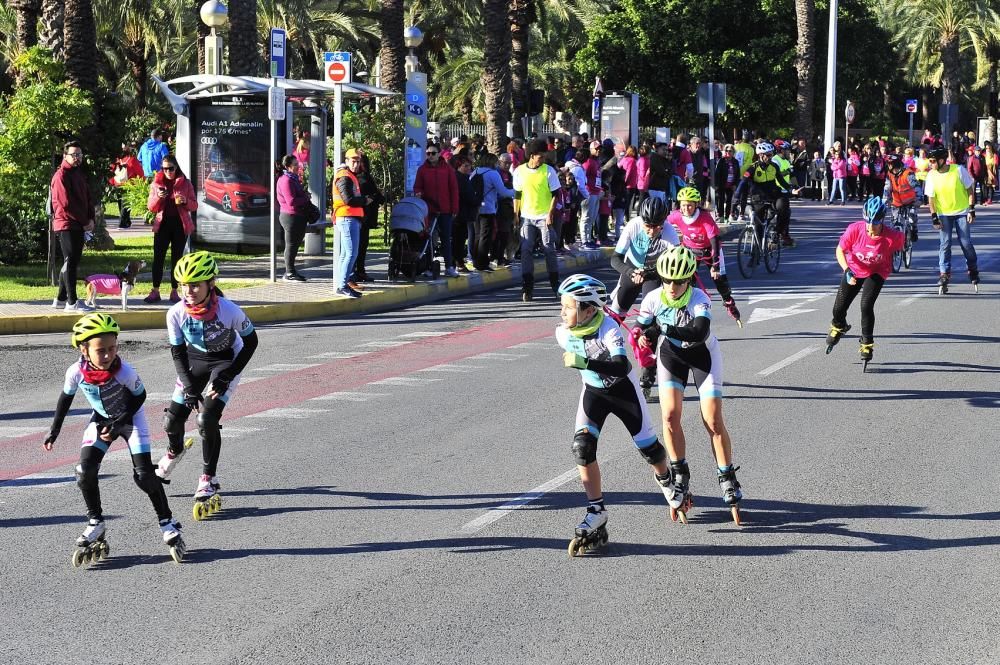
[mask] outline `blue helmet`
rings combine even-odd
[[[865,203],[863,207],[863,214],[866,221],[870,224],[881,224],[886,211],[886,206],[883,200],[878,197],[870,197]]]
[[[557,292],[561,295],[569,295],[580,304],[590,304],[599,308],[603,307],[607,300],[607,290],[604,283],[589,275],[583,274],[575,274],[566,278],[559,287]]]

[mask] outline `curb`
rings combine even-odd
[[[444,278],[429,282],[419,282],[386,290],[366,290],[363,298],[357,299],[338,297],[327,300],[240,306],[254,323],[304,320],[382,311],[447,299],[451,297],[500,289],[520,282],[520,271],[502,269],[491,273],[475,273],[459,278]],[[47,314],[0,317],[0,335],[55,333],[67,333],[79,315],[54,312]],[[116,311],[112,314],[124,330],[136,330],[165,329],[165,309],[135,311]],[[603,248],[599,251],[559,258],[560,273],[565,273],[572,269],[607,263],[614,248]],[[535,261],[535,275],[547,275],[547,270],[544,258]]]

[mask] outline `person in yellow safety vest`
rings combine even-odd
[[[977,286],[979,282],[978,260],[971,238],[971,226],[975,220],[975,182],[964,166],[947,163],[948,151],[943,148],[936,148],[929,156],[932,167],[927,176],[925,190],[929,203],[932,225],[940,232],[939,259],[940,275],[938,285],[946,289],[951,275],[952,230],[956,229],[963,254],[966,259],[970,281]]]
[[[537,237],[541,239],[551,288],[558,294],[559,282],[559,272],[556,254],[556,237],[557,229],[554,218],[557,200],[555,195],[561,188],[556,170],[543,161],[548,148],[545,140],[537,139],[530,142],[526,151],[527,162],[518,166],[513,175],[514,205],[515,214],[521,218],[520,238],[522,289],[522,301],[529,302],[533,300],[534,277],[534,261],[532,253]]]
[[[334,249],[336,265],[335,276],[335,293],[350,298],[361,298],[361,291],[347,281],[352,272],[359,248],[360,236],[364,215],[364,206],[371,203],[371,198],[362,196],[359,181],[356,175],[361,166],[360,152],[356,149],[349,149],[345,156],[345,163],[339,166],[335,174],[332,189],[332,203],[335,220],[335,234]]]
[[[920,205],[926,204],[926,198],[924,190],[927,175],[930,169],[930,162],[927,156],[927,150],[924,146],[919,149],[918,156],[914,160],[914,171],[917,182],[918,196]]]
[[[916,206],[917,188],[918,184],[914,172],[905,167],[901,156],[897,154],[892,154],[888,157],[889,167],[882,197],[886,204],[891,207],[890,221],[895,224],[899,223],[898,215],[901,208],[909,206]],[[910,229],[911,241],[916,242],[918,238],[917,228],[915,223]],[[898,228],[904,229],[906,227],[899,224]]]

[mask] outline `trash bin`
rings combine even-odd
[[[327,230],[330,226],[328,222],[320,222],[322,223],[311,224],[307,226],[304,241],[304,250],[303,254],[307,256],[322,256],[326,254],[326,244]]]

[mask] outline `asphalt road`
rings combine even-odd
[[[741,330],[716,306],[714,324],[725,358],[726,414],[745,495],[743,528],[734,526],[722,502],[692,388],[684,416],[696,503],[689,526],[671,523],[659,488],[620,423],[608,424],[599,443],[611,541],[606,556],[569,560],[565,548],[586,507],[569,448],[580,384],[576,371],[564,369],[552,334],[559,308],[549,294],[526,306],[513,289],[373,316],[261,327],[261,347],[226,415],[220,470],[224,511],[204,523],[189,517],[201,450],[185,458],[167,491],[190,550],[182,565],[170,562],[148,501],[133,483],[126,453],[110,453],[101,480],[112,557],[91,569],[72,569],[69,555],[87,520],[71,471],[87,411],[80,396],[53,454],[40,448],[66,367],[75,359],[64,335],[0,339],[0,377],[6,398],[0,414],[0,663],[661,663],[995,663],[1000,661],[998,457],[1000,214],[983,209],[974,231],[984,279],[977,296],[963,278],[964,261],[956,251],[953,293],[936,295],[936,244],[923,213],[913,270],[892,276],[878,301],[875,360],[863,375],[854,331],[828,356],[823,345],[839,273],[832,252],[845,221],[857,219],[857,208],[795,205],[797,249],[785,252],[778,274],[741,279],[728,245],[731,278],[747,325]],[[123,334],[124,353],[147,385],[156,458],[164,447],[158,421],[174,379],[161,331]]]

